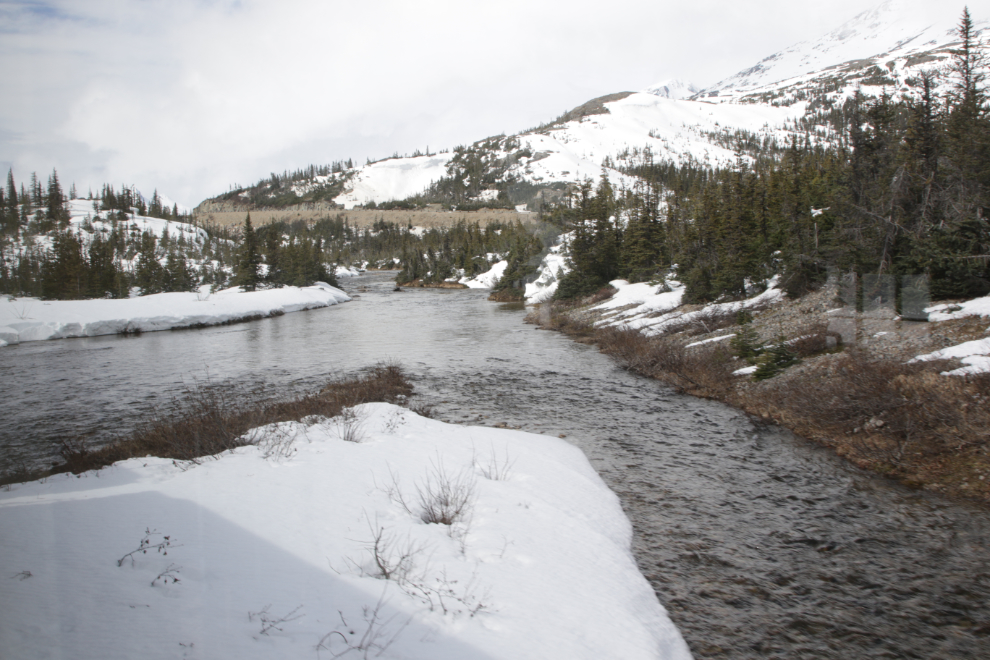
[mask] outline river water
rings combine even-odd
[[[436,416],[452,422],[510,426],[566,438],[583,449],[610,487],[618,494],[635,528],[634,551],[640,566],[698,658],[990,658],[990,515],[980,508],[912,491],[851,467],[827,451],[775,427],[756,425],[742,413],[720,404],[679,395],[657,383],[625,372],[595,349],[522,323],[522,306],[489,303],[480,291],[412,290],[395,293],[388,274],[371,274],[343,282],[354,302],[230,327],[30,343],[0,349],[0,469],[53,460],[61,438],[83,436],[96,443],[133,427],[150,410],[193,384],[209,382],[240,391],[311,391],[332,375],[347,375],[382,360],[396,360],[411,374],[418,398],[435,405]]]

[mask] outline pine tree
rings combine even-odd
[[[17,191],[12,173],[12,169],[8,169],[8,174],[6,188],[6,201],[8,206],[11,210],[16,212],[19,203]]]
[[[68,213],[65,208],[65,197],[60,185],[56,171],[54,169],[49,179],[46,198],[47,208],[46,218],[55,225],[61,228],[68,224],[70,218]]]
[[[242,287],[244,291],[255,291],[261,280],[260,270],[261,256],[256,236],[252,226],[249,212],[245,220],[242,242],[239,258],[236,265],[233,285]]]
[[[42,296],[46,298],[55,299],[77,299],[86,297],[88,280],[87,264],[84,256],[81,242],[77,236],[67,231],[59,231],[53,236],[51,250],[41,265]]]
[[[162,292],[164,284],[164,270],[158,258],[157,251],[157,241],[155,235],[150,232],[144,232],[141,236],[137,264],[135,270],[135,284],[140,290],[140,295],[148,295]]]

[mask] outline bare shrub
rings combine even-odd
[[[209,384],[190,390],[181,398],[175,397],[169,405],[155,409],[144,424],[128,437],[96,449],[91,449],[80,439],[64,441],[61,453],[64,463],[51,469],[51,473],[64,472],[78,473],[102,467],[127,458],[149,455],[194,462],[259,440],[245,435],[252,428],[314,416],[329,418],[362,403],[376,401],[393,402],[404,400],[413,390],[401,367],[392,363],[381,363],[359,377],[333,380],[317,394],[293,399],[244,399],[235,401],[225,388]],[[291,451],[291,445],[284,444],[270,447],[275,454],[282,455]]]
[[[414,413],[420,416],[431,419],[435,418],[435,406],[430,403],[422,401],[418,401],[413,403],[409,403],[407,407]]]
[[[428,560],[419,561],[425,554],[425,548],[408,538],[400,539],[377,523],[373,525],[369,522],[373,539],[367,544],[373,560],[373,568],[370,572],[357,565],[360,574],[394,582],[402,591],[420,602],[431,611],[438,611],[446,615],[458,616],[465,613],[472,617],[482,612],[490,611],[488,591],[479,596],[475,576],[461,587],[458,581],[448,578],[445,570],[429,578],[431,571]]]
[[[262,456],[266,459],[277,462],[289,459],[296,453],[295,442],[297,435],[294,429],[284,424],[276,424],[258,428],[258,432],[261,436],[256,439],[252,437],[248,439],[249,444],[256,444],[262,452]]]
[[[598,330],[597,339],[602,351],[616,358],[627,368],[637,373],[662,380],[679,389],[700,396],[713,397],[723,395],[731,389],[732,355],[729,348],[718,343],[705,344],[688,349],[677,339],[665,336],[647,337],[635,330],[606,328]]]
[[[130,560],[131,564],[134,565],[134,555],[139,553],[142,554],[147,554],[148,550],[154,550],[164,556],[167,556],[169,548],[173,547],[170,536],[164,536],[149,528],[146,528],[144,537],[139,541],[139,547],[127,553],[117,560],[117,566],[119,567],[123,565],[125,561]],[[156,543],[152,541],[152,536],[162,536],[162,540]]]
[[[773,384],[743,396],[747,409],[776,417],[800,433],[813,437],[829,437],[859,458],[895,468],[906,468],[927,456],[952,455],[964,450],[985,447],[990,416],[985,405],[988,379],[965,379],[942,376],[939,372],[952,365],[946,362],[906,363],[889,359],[873,359],[862,353],[854,352],[842,356],[832,364],[827,377],[794,379],[782,384]]]
[[[595,335],[595,329],[593,323],[589,320],[572,313],[580,307],[578,303],[562,301],[551,301],[542,303],[535,308],[525,317],[525,321],[549,330],[559,331],[576,338],[580,341],[589,339]]]
[[[507,447],[503,456],[498,455],[493,444],[490,448],[490,455],[483,461],[476,456],[472,459],[474,464],[485,479],[500,481],[508,480],[515,462],[515,459],[510,459]]]
[[[398,613],[386,619],[383,616],[383,609],[387,603],[384,590],[374,607],[365,606],[361,609],[364,622],[363,631],[359,636],[358,631],[359,626],[353,626],[348,623],[341,611],[338,612],[342,625],[321,638],[316,647],[318,658],[322,650],[328,652],[330,658],[340,658],[352,652],[360,653],[362,658],[379,657],[393,644],[412,619],[411,617],[401,624],[397,624]]]
[[[373,527],[369,521],[373,537],[368,547],[374,564],[375,570],[373,577],[404,583],[410,579],[416,560],[425,550],[422,546],[414,543],[410,538],[399,539],[376,523]]]
[[[353,408],[344,408],[333,419],[339,439],[348,442],[359,443],[364,439],[363,428],[363,417]]]
[[[473,480],[470,475],[463,473],[457,476],[449,475],[442,463],[439,459],[432,463],[432,469],[423,484],[416,486],[420,510],[420,517],[424,522],[451,526],[459,522],[464,522],[468,519],[475,497]]]
[[[258,612],[249,612],[249,621],[253,621],[257,618],[261,624],[260,634],[267,636],[271,630],[283,631],[282,624],[303,618],[305,614],[298,614],[298,612],[303,606],[299,605],[284,616],[273,615],[269,611],[271,604],[268,604]]]
[[[594,305],[603,302],[612,298],[618,290],[610,285],[608,285],[600,289],[581,301],[583,305]]]
[[[828,331],[828,322],[822,321],[796,329],[797,337],[787,342],[788,347],[800,358],[806,358],[815,356],[837,347],[841,344],[841,335],[833,331]],[[831,336],[832,342],[828,341]]]
[[[172,563],[164,570],[157,575],[151,582],[151,586],[155,586],[160,581],[166,585],[170,583],[175,584],[180,581],[177,575],[180,571],[182,567]]]

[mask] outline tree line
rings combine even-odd
[[[694,303],[742,296],[777,275],[788,292],[799,295],[823,283],[830,269],[891,276],[927,274],[932,297],[939,299],[990,294],[990,198],[990,113],[984,88],[986,63],[967,10],[960,21],[948,92],[939,93],[936,73],[921,73],[919,97],[895,99],[886,94],[871,100],[857,94],[829,119],[842,122],[842,138],[836,147],[806,136],[759,158],[738,158],[734,168],[712,169],[653,162],[648,152],[625,171],[641,178],[637,190],[616,192],[604,174],[595,188],[587,181],[543,217],[572,233],[569,248],[572,269],[559,284],[559,299],[589,294],[616,278],[640,281],[663,277],[675,264],[677,276],[686,286],[685,300]]]

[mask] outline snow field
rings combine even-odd
[[[106,299],[47,301],[31,298],[0,298],[0,346],[28,341],[164,330],[202,325],[216,325],[246,318],[292,312],[333,305],[351,300],[349,296],[338,288],[319,282],[309,287],[287,287],[243,293],[238,287],[210,293],[208,285],[195,292],[164,293],[125,299]]]
[[[325,420],[274,425],[251,431],[257,443],[193,465],[152,458],[132,459],[82,476],[62,475],[0,492],[0,560],[4,603],[18,603],[0,618],[0,638],[9,657],[141,658],[328,658],[352,649],[348,657],[419,658],[434,660],[476,658],[590,659],[691,658],[688,649],[635,564],[630,551],[631,527],[617,501],[578,449],[561,440],[516,431],[443,424],[387,403],[358,406],[348,421]],[[468,493],[466,512],[454,525],[424,523],[420,499],[447,483],[453,493]],[[147,537],[149,550],[128,556]]]
[[[347,209],[373,201],[377,203],[403,199],[421,193],[435,181],[447,175],[446,167],[452,157],[450,153],[441,155],[388,159],[361,167],[356,175],[349,183],[346,191],[333,200],[342,205]]]

